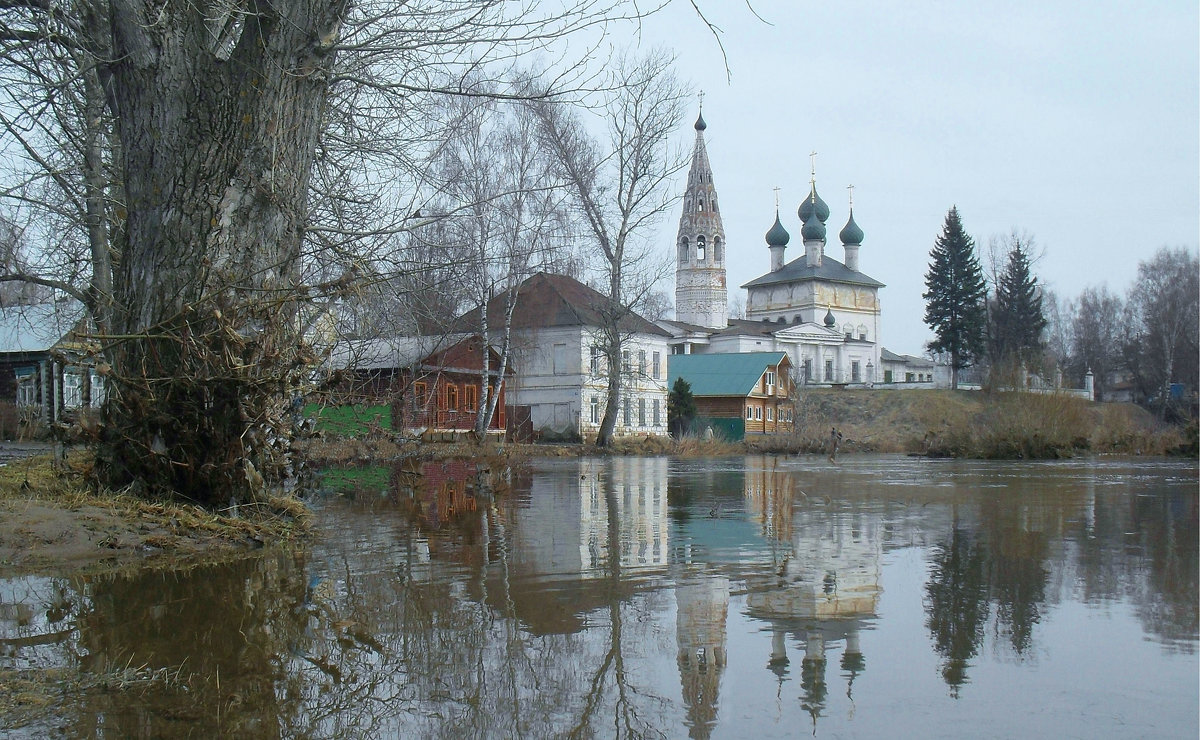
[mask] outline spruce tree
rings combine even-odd
[[[667,406],[668,410],[668,425],[670,434],[674,437],[680,438],[689,430],[696,413],[696,408],[690,384],[681,377],[678,377],[669,393]]]
[[[958,370],[970,366],[983,351],[986,322],[986,286],[974,246],[974,240],[965,233],[956,207],[952,207],[946,217],[942,233],[937,239],[931,253],[931,262],[926,277],[926,291],[923,295],[927,302],[924,320],[934,331],[936,337],[928,346],[933,352],[948,352],[951,358],[952,376],[951,388],[958,388]]]
[[[1043,312],[1041,292],[1036,279],[1031,272],[1029,259],[1024,245],[1020,240],[1015,240],[1005,269],[999,278],[996,293],[995,313],[991,328],[995,335],[993,345],[997,351],[997,356],[992,358],[994,363],[1002,364],[1008,361],[1027,364],[1037,359],[1042,345],[1042,333],[1047,323]]]

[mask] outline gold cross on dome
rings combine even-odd
[[[852,209],[853,203],[853,195],[854,185],[851,184],[847,186],[849,193],[849,204]]]
[[[779,195],[781,188],[776,185],[773,189],[775,196],[775,202],[777,211],[779,207]]]
[[[811,151],[809,156],[810,156],[811,179],[815,184],[815,158],[817,155],[817,151]]]

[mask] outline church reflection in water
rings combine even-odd
[[[827,677],[827,650],[840,643],[845,695],[852,699],[854,678],[866,668],[858,633],[876,614],[881,587],[882,524],[878,515],[805,506],[811,494],[798,489],[795,473],[784,473],[774,458],[748,458],[740,469],[745,520],[758,524],[757,528],[737,526],[741,519],[724,524],[720,515],[731,505],[727,500],[700,513],[709,520],[702,526],[681,526],[680,537],[715,535],[727,553],[733,549],[751,556],[747,560],[729,563],[744,585],[746,615],[771,632],[770,655],[764,655],[764,666],[776,675],[780,688],[794,678],[793,655],[799,658],[800,703],[815,724],[825,707],[829,684]],[[726,620],[730,597],[730,584],[727,576],[712,574],[676,585],[679,662],[684,700],[693,737],[706,737],[715,723],[720,682],[725,663]],[[728,540],[737,531],[746,538],[736,546]]]

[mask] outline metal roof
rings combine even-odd
[[[751,393],[767,368],[783,361],[787,356],[785,352],[753,352],[749,353],[728,353],[668,355],[668,388],[680,377],[690,384],[693,396],[734,396],[743,397]]]
[[[782,283],[815,280],[853,284],[875,287],[884,287],[884,284],[860,272],[849,269],[845,265],[826,254],[822,256],[822,265],[810,268],[804,255],[788,263],[779,270],[767,273],[741,286],[745,288]]]
[[[49,303],[0,307],[0,353],[22,353],[47,351],[56,345],[74,329],[85,316],[84,306],[76,300],[71,299]]]

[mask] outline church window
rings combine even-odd
[[[698,201],[698,205],[697,209],[700,213],[704,211],[704,202],[702,199]]]
[[[853,334],[853,328],[850,324],[846,324],[843,328],[844,334],[846,338],[852,338]]]
[[[833,361],[830,359],[825,360],[824,377],[825,382],[833,382]]]
[[[687,262],[689,257],[689,243],[687,237],[683,237],[680,242],[679,251],[679,262]]]
[[[714,198],[711,202],[711,207],[713,212],[717,212],[718,211],[718,207],[716,199]]]
[[[813,381],[812,366],[812,359],[805,359],[803,362],[803,381],[806,383]]]
[[[852,382],[861,382],[861,376],[860,361],[853,361],[851,371],[852,369]]]
[[[697,237],[696,248],[696,260],[702,263],[705,259],[706,244],[705,237],[702,235]]]
[[[857,329],[859,339],[865,341],[867,338],[867,329],[865,325],[860,324]]]
[[[720,237],[714,237],[713,248],[714,256],[714,260],[718,262],[722,261],[723,257],[723,245]]]

